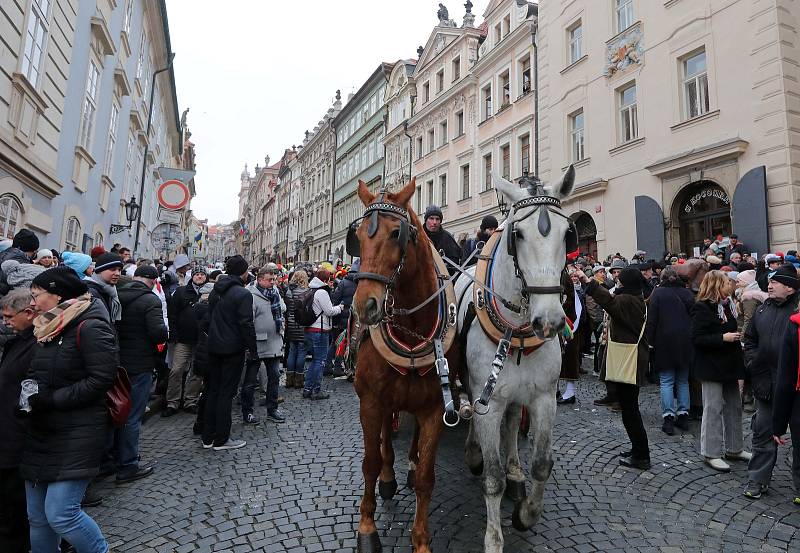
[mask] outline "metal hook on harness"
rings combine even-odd
[[[490,400],[495,388],[499,374],[503,370],[504,362],[510,350],[512,334],[513,330],[510,327],[505,330],[503,338],[499,341],[494,360],[492,362],[492,369],[480,397],[474,402],[473,406],[474,412],[480,415],[484,415],[488,413]]]

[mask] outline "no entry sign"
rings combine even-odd
[[[170,210],[179,210],[186,206],[190,199],[190,192],[188,186],[181,181],[173,179],[164,182],[157,188],[157,197],[159,204],[164,208]]]

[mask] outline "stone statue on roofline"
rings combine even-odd
[[[437,16],[439,20],[439,26],[446,27],[454,27],[456,26],[454,21],[449,19],[449,12],[447,8],[441,3],[439,3],[439,9],[437,13]]]

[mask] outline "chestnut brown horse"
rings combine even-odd
[[[354,222],[352,240],[357,240],[361,261],[357,290],[353,302],[354,316],[360,329],[369,327],[357,352],[355,389],[360,399],[360,419],[363,431],[364,447],[363,471],[364,485],[358,530],[358,551],[373,553],[381,550],[375,519],[376,502],[375,487],[378,479],[380,495],[385,499],[391,498],[397,490],[392,442],[392,412],[405,411],[414,415],[417,427],[409,455],[409,482],[416,492],[416,511],[411,537],[415,553],[431,553],[428,511],[434,484],[434,464],[443,423],[443,389],[436,370],[430,366],[407,370],[405,375],[391,365],[377,349],[370,334],[391,318],[393,331],[402,341],[414,344],[424,342],[419,338],[432,335],[439,318],[437,301],[432,301],[410,315],[398,316],[397,312],[412,310],[437,293],[438,284],[431,245],[418,218],[409,205],[416,186],[414,179],[396,193],[383,193],[378,201],[363,182],[359,182],[358,194],[369,214],[360,224]],[[455,347],[451,347],[447,357],[453,375],[457,356]]]
[[[710,269],[709,265],[705,260],[693,258],[687,260],[682,264],[677,264],[672,266],[678,274],[680,276],[686,281],[692,291],[697,292],[705,275]]]

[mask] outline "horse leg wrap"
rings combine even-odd
[[[455,409],[454,403],[450,387],[449,365],[444,353],[442,342],[440,338],[434,339],[434,346],[436,359],[435,364],[438,377],[439,375],[445,412],[444,419],[445,424],[449,426],[454,426],[458,424],[459,420],[459,416]]]
[[[357,553],[380,553],[382,549],[381,543],[377,531],[367,534],[357,534]]]
[[[492,365],[492,370],[489,376],[479,399],[475,402],[474,409],[478,414],[486,414],[488,411],[488,406],[500,373],[503,370],[504,362],[508,355],[511,346],[512,328],[507,328],[504,333],[504,337],[500,340]]]

